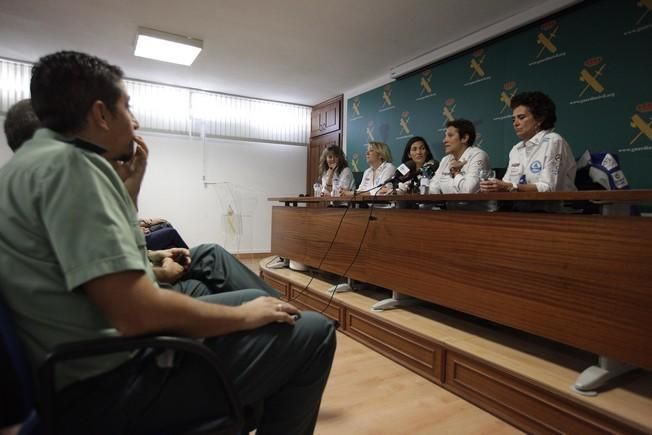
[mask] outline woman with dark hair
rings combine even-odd
[[[512,120],[516,135],[522,140],[511,149],[509,156],[509,163],[503,180],[489,180],[480,182],[481,190],[486,192],[503,191],[545,192],[554,191],[577,191],[575,184],[576,162],[572,151],[569,145],[562,136],[552,131],[556,121],[555,104],[548,96],[540,92],[523,92],[511,98],[511,106],[513,113]]]
[[[435,160],[427,142],[423,137],[415,136],[408,140],[405,146],[401,162],[405,163],[412,160],[415,164],[415,172],[416,176],[406,183],[399,183],[398,190],[402,193],[413,193],[418,192],[421,178],[425,178],[430,181],[439,165],[439,161]]]
[[[350,169],[343,151],[338,145],[331,145],[322,152],[320,159],[320,177],[322,185],[322,196],[340,196],[342,191],[346,191],[353,190],[355,186],[353,175]]]
[[[462,118],[447,122],[443,143],[446,155],[430,183],[429,193],[442,193],[446,194],[461,193],[477,193],[480,188],[480,171],[490,169],[489,157],[485,151],[473,146],[476,136],[475,128],[472,122]]]

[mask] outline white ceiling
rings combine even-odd
[[[122,67],[127,77],[144,80],[266,99],[313,105],[389,73],[392,67],[537,5],[540,0],[224,0],[0,0],[0,57],[33,62],[44,54],[63,49],[79,50],[94,54]],[[191,67],[178,66],[132,56],[137,26],[142,26],[202,39],[205,48]]]

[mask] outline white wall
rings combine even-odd
[[[150,154],[147,171],[140,195],[139,212],[140,217],[163,217],[172,222],[190,246],[202,243],[220,243],[232,252],[271,252],[271,208],[273,204],[266,199],[273,196],[294,196],[303,191],[306,174],[306,147],[298,146],[209,139],[204,144],[200,138],[141,132],[150,150]],[[0,134],[0,166],[10,159],[12,153],[6,144],[5,134]],[[242,226],[238,225],[237,216],[230,221],[236,225],[232,227],[221,211],[231,204],[235,214],[242,214]],[[242,203],[230,196],[231,192],[243,198]],[[218,184],[204,184],[204,173],[208,182],[213,182]],[[0,116],[0,123],[5,121]]]
[[[303,191],[306,174],[306,147],[286,145],[232,141],[220,139],[207,139],[204,145],[199,138],[148,133],[142,133],[150,149],[150,155],[147,172],[140,195],[139,214],[143,217],[163,217],[171,221],[190,246],[207,242],[219,243],[233,252],[271,252],[271,208],[273,204],[266,199],[273,196],[295,196]],[[236,230],[242,230],[240,234],[234,234],[233,228],[223,216],[229,204],[236,214],[243,214],[241,227],[236,218],[233,222]],[[216,183],[204,185],[204,176],[207,183]]]

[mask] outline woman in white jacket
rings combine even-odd
[[[545,192],[576,191],[575,180],[576,164],[572,149],[562,136],[552,130],[557,119],[555,105],[551,98],[545,94],[536,91],[519,93],[511,99],[513,126],[516,134],[521,141],[512,148],[509,155],[509,162],[505,175],[502,180],[488,180],[482,182],[482,191],[491,192],[505,191],[512,192]]]
[[[367,146],[366,159],[369,166],[364,172],[361,182],[357,189],[357,194],[364,195],[384,195],[390,193],[392,190],[391,184],[385,187],[385,183],[395,175],[396,168],[392,163],[391,151],[386,143],[375,141],[370,141]],[[347,196],[352,196],[355,192],[346,190],[343,194]]]
[[[344,153],[340,147],[336,145],[331,145],[322,152],[320,159],[320,175],[322,186],[322,196],[339,196],[342,191],[352,190],[355,186],[353,175],[349,167]]]
[[[429,190],[430,194],[442,193],[446,194],[463,193],[477,193],[480,189],[480,171],[491,169],[488,153],[473,146],[476,136],[475,128],[472,122],[464,119],[458,119],[448,122],[443,142],[446,155],[442,160],[435,174],[430,183]]]

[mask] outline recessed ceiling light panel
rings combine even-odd
[[[140,57],[189,66],[193,63],[195,59],[203,47],[203,41],[196,39],[145,28],[139,28],[134,55]]]

